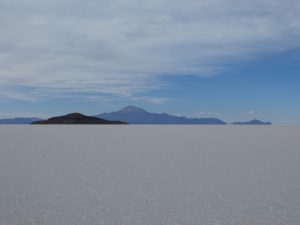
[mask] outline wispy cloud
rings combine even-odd
[[[161,81],[162,76],[180,75],[211,76],[226,68],[227,65],[239,60],[247,60],[267,53],[283,51],[300,46],[300,4],[298,0],[259,0],[247,1],[225,0],[191,0],[187,2],[176,0],[149,0],[143,2],[136,0],[97,1],[69,0],[46,0],[36,1],[0,0],[0,82],[2,86],[15,86],[13,93],[6,92],[5,97],[32,101],[46,97],[67,96],[73,93],[90,93],[90,97],[102,94],[120,97],[139,98],[155,103],[167,102],[168,98],[147,96],[147,92],[164,87]],[[27,88],[15,88],[20,85]]]
[[[209,118],[213,117],[217,117],[221,114],[213,112],[212,112],[199,112],[195,114],[191,117],[201,118],[205,118],[209,117]]]
[[[143,101],[152,103],[157,104],[162,104],[167,103],[173,100],[171,98],[155,97],[134,97],[132,98],[131,99],[131,100],[136,101]]]

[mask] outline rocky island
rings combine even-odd
[[[89,116],[84,115],[79,113],[72,113],[70,114],[69,114],[57,117],[53,117],[47,120],[36,121],[31,124],[37,124],[129,124],[123,121],[107,120],[95,117]]]

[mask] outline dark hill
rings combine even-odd
[[[63,115],[65,116],[54,117],[47,120],[41,121],[36,121],[31,124],[127,124],[126,122],[118,121],[112,121],[99,118],[95,117],[88,116],[78,113],[70,113],[72,114]]]
[[[273,123],[269,122],[263,122],[259,120],[255,119],[250,121],[244,122],[235,122],[231,124],[233,125],[270,125]]]
[[[212,124],[219,125],[226,124],[225,122],[219,119],[215,118],[192,118],[180,117],[171,115],[164,113],[151,113],[146,111],[146,110],[133,106],[128,106],[116,112],[105,113],[97,115],[95,116],[97,117],[106,119],[111,120],[117,120],[126,121],[127,123],[134,124],[204,124],[208,125]]]

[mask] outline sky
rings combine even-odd
[[[278,123],[300,123],[300,0],[254,0],[250,1],[232,0],[146,0],[142,1],[134,0],[0,0],[0,118],[7,118],[19,116],[30,116],[47,117],[72,112],[80,112],[91,115],[118,110],[127,105],[136,105],[152,112],[162,112],[191,117],[217,117],[228,121],[245,120],[257,118]]]

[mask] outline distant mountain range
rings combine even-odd
[[[119,120],[124,121],[130,124],[206,124],[222,125],[227,123],[219,119],[215,118],[192,118],[180,117],[163,113],[150,113],[143,109],[133,106],[128,106],[118,111],[96,115],[96,117],[111,120]]]
[[[42,119],[33,117],[28,118],[24,118],[20,117],[20,118],[3,119],[0,119],[0,124],[31,124],[31,123]]]
[[[69,114],[57,117],[53,117],[47,120],[37,121],[36,121],[31,124],[127,124],[126,122],[118,121],[113,121],[102,119],[95,117],[88,116],[78,113],[73,113]]]
[[[235,122],[230,124],[235,125],[270,125],[273,123],[269,122],[263,122],[259,120],[255,119],[254,120],[243,122]]]
[[[47,120],[42,120],[42,119],[33,117],[29,118],[24,117],[8,119],[0,119],[0,124],[66,124],[122,124],[126,123],[133,124],[192,124],[215,125],[223,125],[227,124],[227,123],[217,118],[190,118],[171,115],[164,113],[152,113],[145,110],[141,108],[134,106],[127,106],[116,112],[104,113],[93,116],[87,116],[77,113],[73,113],[58,117],[54,117]],[[250,121],[242,122],[238,122],[230,123],[233,125],[271,125],[271,122],[263,122],[259,120],[255,119]]]

